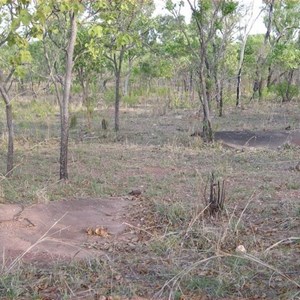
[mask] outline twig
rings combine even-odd
[[[288,237],[290,238],[283,239],[277,242],[269,247],[264,251],[265,253],[269,251],[280,244],[286,241],[290,241],[289,242],[300,240],[300,237]]]
[[[156,236],[152,234],[146,230],[136,226],[132,225],[128,223],[124,222],[123,224],[128,226],[137,230],[142,231],[146,233],[152,237],[154,237]]]

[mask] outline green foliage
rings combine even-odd
[[[276,44],[273,51],[272,56],[273,61],[283,66],[284,68],[289,69],[295,69],[299,67],[300,63],[300,51],[296,46],[295,44],[291,43],[287,44]]]
[[[81,92],[81,87],[78,83],[74,83],[73,82],[71,90],[73,92],[71,93],[78,94]]]
[[[289,101],[291,100],[300,94],[300,89],[298,85],[288,83],[288,81],[285,81],[275,84],[271,87],[271,91],[273,91],[277,96],[281,97],[281,100],[284,101]]]
[[[70,122],[70,129],[72,129],[76,128],[78,121],[77,122],[77,117],[74,113],[71,117]]]
[[[138,104],[139,102],[139,97],[137,95],[133,95],[134,94],[130,95],[124,95],[122,98],[123,103],[130,106],[131,107],[132,107]]]
[[[51,103],[41,100],[33,100],[27,103],[22,104],[18,104],[20,105],[14,107],[14,118],[17,120],[21,120],[21,119],[26,122],[33,122],[31,121],[38,119],[36,118],[44,119],[54,115],[56,112],[55,108]]]
[[[224,1],[222,2],[222,6],[221,8],[223,16],[226,16],[233,13],[237,8],[239,3],[237,2],[239,1]]]
[[[173,95],[170,102],[170,108],[181,109],[187,108],[191,108],[191,104],[188,101],[187,102],[185,98],[179,97],[175,95]]]
[[[108,89],[104,92],[103,96],[104,102],[108,105],[112,105],[110,104],[114,103],[115,97],[115,91],[112,89]]]

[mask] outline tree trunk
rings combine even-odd
[[[290,88],[291,86],[294,73],[294,70],[290,70],[288,74],[287,86],[284,99],[283,103],[284,102],[288,102],[292,100],[292,98],[290,94]]]
[[[6,116],[7,120],[8,138],[7,158],[7,169],[6,176],[9,177],[12,175],[12,171],[14,166],[14,140],[13,125],[13,121],[12,106],[10,103],[6,105]]]
[[[207,95],[207,89],[206,82],[204,74],[204,64],[202,61],[200,64],[199,76],[200,86],[201,91],[199,95],[202,104],[204,116],[203,117],[203,138],[205,142],[212,142],[213,140],[213,134],[212,130],[210,114],[210,110]]]
[[[223,80],[221,80],[220,84],[220,88],[219,103],[219,117],[222,117],[223,115],[223,91],[224,87]]]
[[[267,86],[268,90],[271,86],[272,80],[273,71],[270,65],[268,68]]]
[[[72,79],[73,58],[74,52],[74,48],[76,39],[77,31],[77,22],[75,14],[72,12],[70,15],[71,31],[69,43],[67,50],[66,72],[64,82],[63,98],[60,106],[61,122],[61,130],[60,153],[60,180],[68,180],[68,170],[67,166],[68,162],[68,149],[69,127],[69,106],[70,94]]]
[[[240,53],[240,57],[239,61],[237,78],[236,95],[236,107],[238,107],[240,106],[241,88],[241,84],[242,70],[244,59],[245,49],[248,36],[248,33],[245,32],[245,34],[241,48]]]
[[[263,68],[266,63],[266,59],[265,55],[266,55],[265,51],[268,40],[269,40],[272,27],[273,19],[273,12],[275,0],[272,0],[268,2],[269,7],[267,23],[267,30],[264,38],[263,49],[261,49],[260,54],[257,61],[257,68],[258,78],[257,76],[256,80],[258,83],[258,88],[259,100],[262,100],[263,94],[264,83]]]
[[[115,53],[113,59],[114,66],[115,76],[115,85],[116,83],[115,90],[115,131],[118,132],[119,130],[119,114],[120,100],[121,96],[120,93],[121,73],[123,58],[125,50],[123,47],[120,52],[118,59]]]
[[[120,97],[120,79],[121,75],[119,69],[116,73],[116,79],[115,77],[116,82],[115,91],[115,130],[116,132],[119,131],[119,115]]]
[[[236,94],[236,106],[237,108],[240,104],[241,88],[241,81],[242,67],[240,67],[238,71],[237,79]]]
[[[14,166],[14,141],[13,124],[13,120],[12,107],[8,93],[7,93],[5,88],[1,83],[0,88],[0,92],[2,96],[6,106],[6,119],[7,123],[8,139],[7,156],[7,160],[6,177],[10,177],[12,175],[12,171]]]

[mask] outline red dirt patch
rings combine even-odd
[[[25,253],[24,259],[30,261],[37,258],[42,260],[42,262],[60,259],[83,258],[99,255],[103,252],[85,247],[86,244],[101,240],[116,239],[125,229],[123,222],[124,217],[129,201],[121,198],[106,198],[102,199],[81,199],[65,200],[57,202],[52,202],[48,204],[37,204],[24,208],[19,205],[12,205],[0,204],[0,243],[2,246],[0,250],[0,254],[8,263],[14,258]],[[110,236],[106,237],[86,234],[87,228],[99,228],[98,227],[104,228]]]

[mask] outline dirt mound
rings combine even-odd
[[[83,199],[65,200],[57,202],[52,202],[48,204],[36,204],[25,208],[19,205],[12,205],[0,204],[0,246],[1,244],[0,254],[8,265],[15,258],[24,254],[23,260],[40,260],[42,262],[61,259],[84,258],[101,254],[101,251],[96,249],[89,249],[85,245],[95,242],[97,240],[116,239],[125,229],[123,222],[126,209],[129,205],[129,201],[122,198],[106,198],[102,199]]]

